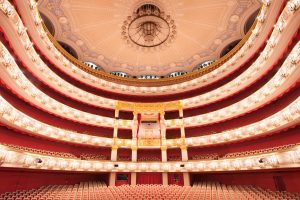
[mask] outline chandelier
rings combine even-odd
[[[170,15],[165,15],[165,13],[160,10],[156,5],[152,4],[144,4],[138,8],[135,12],[133,12],[132,16],[128,16],[126,20],[123,22],[122,31],[121,33],[123,38],[129,46],[134,46],[138,49],[158,49],[164,46],[168,46],[175,38],[176,34],[176,26],[173,19],[171,19]]]

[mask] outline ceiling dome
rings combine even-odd
[[[229,0],[224,1],[214,0],[192,1],[187,2],[182,0],[174,2],[169,0],[154,0],[150,1],[132,0],[126,2],[126,7],[121,0],[106,0],[102,1],[90,0],[85,1],[75,0],[59,0],[55,1],[41,0],[39,4],[39,10],[50,19],[55,28],[55,38],[60,41],[72,47],[76,52],[80,61],[88,60],[99,64],[107,72],[119,71],[136,76],[147,74],[151,74],[159,76],[165,76],[175,71],[184,71],[191,72],[195,66],[207,60],[217,60],[226,45],[244,37],[244,27],[247,20],[261,5],[257,0]]]

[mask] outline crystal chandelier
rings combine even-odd
[[[133,12],[132,16],[128,16],[126,20],[123,22],[122,31],[121,33],[123,38],[129,46],[134,46],[138,49],[159,49],[171,43],[175,39],[176,33],[176,27],[173,19],[171,19],[170,15],[165,15],[165,13],[160,10],[156,5],[152,4],[144,4],[138,8],[135,12]]]

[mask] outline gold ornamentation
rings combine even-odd
[[[167,150],[167,146],[161,146],[161,151],[166,151]]]
[[[132,151],[137,151],[138,147],[137,149],[137,146],[131,146]]]
[[[112,148],[112,150],[117,150],[119,147],[117,145],[113,145]]]
[[[181,148],[179,149],[183,150],[187,150],[187,146],[185,145],[183,145],[179,147]]]
[[[93,69],[89,67],[82,63],[71,55],[64,49],[61,46],[57,41],[50,33],[46,27],[46,26],[43,22],[42,24],[44,28],[47,33],[48,37],[54,45],[62,54],[65,57],[73,64],[79,68],[90,74],[100,78],[107,81],[112,82],[119,84],[138,86],[150,87],[161,86],[176,84],[188,81],[202,76],[218,68],[227,61],[235,55],[239,49],[243,46],[250,36],[258,21],[255,21],[251,28],[241,41],[228,53],[224,56],[210,65],[206,67],[193,72],[188,73],[180,76],[175,77],[171,77],[160,79],[145,79],[127,78],[115,76],[108,73]]]
[[[167,110],[178,110],[180,107],[180,101],[176,101],[163,103],[135,103],[119,101],[118,104],[120,110],[129,110],[133,111],[133,114],[136,115],[139,113],[150,113],[148,112],[164,114],[164,111]]]
[[[160,146],[160,141],[161,143],[160,139],[138,139],[138,146]]]

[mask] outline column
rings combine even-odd
[[[132,127],[132,145],[131,143],[132,156],[131,161],[133,162],[137,162],[137,146],[138,142],[137,137],[137,128],[138,124],[137,119],[137,114],[138,113],[134,112],[134,117]],[[131,185],[136,185],[136,179],[137,175],[136,172],[132,172],[131,175]]]
[[[136,185],[136,181],[137,177],[136,176],[136,172],[132,172],[131,175],[131,185]]]
[[[118,147],[116,142],[117,140],[118,135],[119,117],[119,103],[117,102],[115,110],[115,117],[113,133],[113,143],[111,151],[111,161],[117,161],[117,155]],[[111,172],[109,178],[109,186],[115,186],[116,174],[115,172]]]
[[[160,129],[161,133],[161,150],[162,162],[167,162],[167,148],[166,133],[166,129],[164,115],[166,113],[162,112],[160,114],[160,125],[161,131]]]
[[[136,146],[132,146],[132,159],[131,157],[132,162],[137,162],[137,148]],[[136,178],[137,176],[136,172],[131,172],[131,185],[136,185]]]
[[[109,186],[115,186],[116,176],[116,172],[111,172],[109,176]]]
[[[167,146],[161,146],[161,150],[162,162],[167,162]],[[168,172],[162,172],[162,175],[163,185],[168,185]]]
[[[165,112],[160,112],[160,116],[161,138],[161,152],[162,162],[167,162],[167,150],[166,133],[166,129],[164,116]],[[163,172],[162,175],[163,185],[168,185],[168,172]]]
[[[181,141],[181,147],[180,145],[181,151],[182,161],[188,161],[188,153],[186,144],[185,139],[185,130],[183,116],[183,106],[181,101],[179,104],[179,115],[180,123]],[[190,186],[190,176],[188,172],[184,172],[183,174],[184,186]]]
[[[115,109],[115,117],[113,133],[113,144],[111,154],[111,160],[113,161],[117,161],[117,152],[118,148],[117,141],[118,134],[119,118],[119,106],[118,101]]]
[[[191,185],[190,182],[190,174],[188,172],[184,172],[183,175],[184,186],[190,186]]]
[[[163,185],[168,185],[168,172],[163,172],[162,175],[162,181],[163,179],[162,183],[163,181]]]

